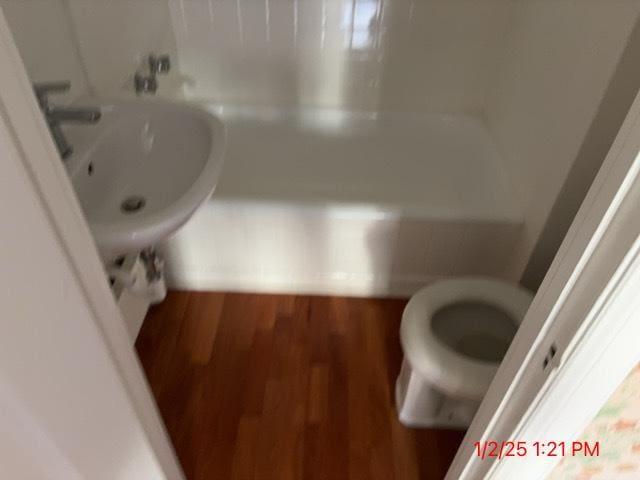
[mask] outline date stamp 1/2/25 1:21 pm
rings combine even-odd
[[[530,456],[563,457],[572,456],[596,457],[600,455],[600,442],[572,441],[573,442],[558,441],[537,441],[533,442],[521,441],[496,441],[488,440],[486,441],[475,442],[474,446],[476,455],[483,460],[489,458],[502,459],[510,457],[519,458]]]

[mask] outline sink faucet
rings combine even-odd
[[[73,148],[68,142],[60,126],[63,123],[93,124],[99,121],[101,114],[100,109],[96,108],[78,108],[54,107],[50,105],[48,95],[54,93],[63,93],[69,90],[71,85],[69,81],[61,81],[59,82],[42,82],[34,84],[34,90],[40,107],[44,115],[57,148],[60,155],[63,160],[68,158],[73,152]]]

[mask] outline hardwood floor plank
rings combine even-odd
[[[197,365],[206,365],[210,360],[219,322],[221,317],[225,296],[224,294],[213,294],[206,292],[193,292],[190,297],[184,314],[184,318],[179,341],[179,349],[189,357],[190,363]]]
[[[394,383],[403,357],[397,333],[405,300],[202,292],[170,292],[165,303],[151,309],[135,345],[188,480],[432,480],[442,479],[462,439],[463,432],[436,430],[410,430],[398,423],[394,405]]]
[[[347,345],[345,336],[333,332],[329,337],[329,397],[328,401],[329,407],[327,417],[328,421],[322,425],[325,433],[322,445],[324,453],[323,463],[326,475],[322,479],[334,478],[338,480],[349,479],[349,426],[351,422],[349,414],[348,375],[347,354]]]
[[[161,395],[166,379],[170,378],[172,374],[171,363],[174,355],[181,326],[191,292],[183,291],[173,291],[168,293],[166,300],[159,305],[152,307],[145,321],[137,340],[137,348],[146,374],[153,391],[157,398]]]
[[[240,420],[238,426],[237,440],[233,456],[233,465],[230,480],[254,480],[256,473],[255,469],[256,461],[256,456],[257,440],[259,433],[260,421],[260,417],[243,416]]]
[[[327,421],[327,414],[329,395],[329,367],[325,364],[313,364],[310,369],[310,376],[308,392],[307,423],[312,425],[321,423]]]
[[[413,431],[403,427],[397,419],[395,411],[389,411],[389,421],[391,428],[391,437],[394,473],[394,478],[405,480],[417,480],[421,479],[418,458],[418,450]]]

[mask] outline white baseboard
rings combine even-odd
[[[385,278],[365,275],[347,274],[331,274],[308,277],[277,275],[218,274],[196,270],[182,270],[167,273],[167,283],[169,288],[189,290],[270,293],[282,293],[368,297],[409,297],[425,285],[439,278],[432,276],[409,276]]]

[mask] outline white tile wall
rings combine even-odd
[[[167,0],[62,0],[67,4],[77,33],[78,44],[91,84],[99,94],[108,96],[133,95],[133,74],[141,66],[143,57],[151,52],[168,53],[176,60],[175,39],[170,17]],[[174,84],[181,81],[177,68],[173,68],[175,72],[170,78],[164,78],[160,85],[162,94],[169,96],[179,96],[178,87]]]
[[[380,109],[447,111],[480,111],[500,56],[502,38],[506,28],[507,0],[113,0],[67,0],[76,24],[81,48],[92,82],[102,94],[123,93],[141,55],[153,50],[173,52],[176,68],[172,77],[163,81],[164,95],[249,104],[325,106],[375,110]]]

